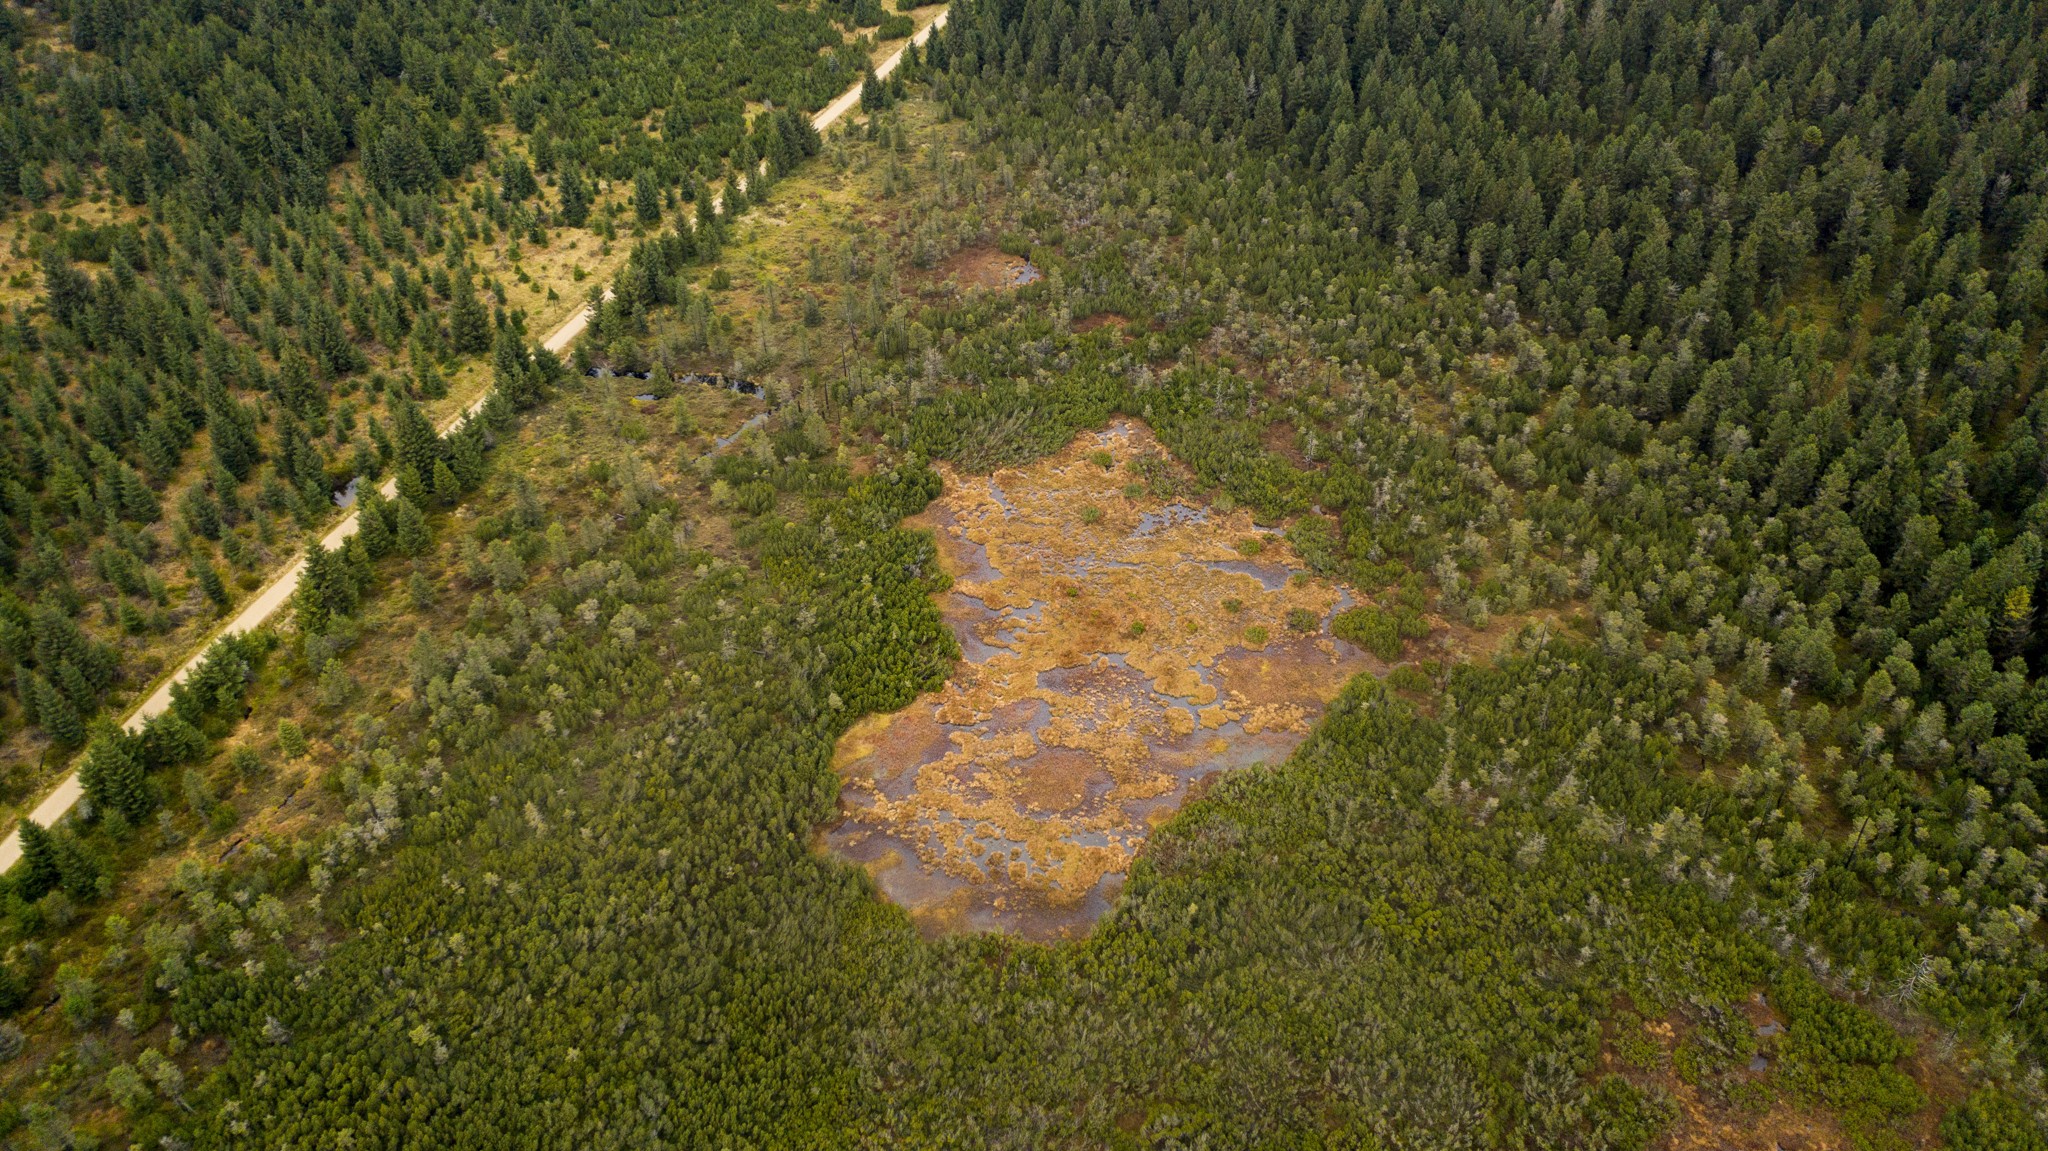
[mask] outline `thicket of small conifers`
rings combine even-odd
[[[703,509],[651,488],[645,463],[608,466],[582,486],[620,525],[568,537],[504,481],[482,509],[467,622],[415,648],[413,710],[362,734],[345,768],[353,821],[302,858],[189,875],[184,906],[146,946],[151,1004],[191,1035],[226,1039],[225,1063],[189,1083],[159,1046],[103,1074],[135,1134],[208,1145],[441,1144],[709,1144],[1646,1146],[1672,1108],[1640,1075],[1597,1072],[1600,1043],[1643,1065],[1641,1016],[1684,1023],[1671,1066],[1714,1101],[1822,1107],[1873,1144],[1904,1138],[1925,1096],[1896,1066],[1907,1044],[1843,993],[1928,1018],[1961,1036],[1976,1094],[1951,1102],[1941,1130],[1957,1148],[2036,1147],[2042,837],[2041,419],[2033,394],[2043,315],[2043,31],[2026,5],[1352,3],[1217,6],[963,2],[931,54],[931,89],[976,149],[948,192],[890,168],[914,193],[900,246],[828,279],[864,349],[846,376],[817,380],[770,440],[711,465],[746,564],[721,561],[681,527]],[[1235,774],[1152,838],[1114,914],[1084,943],[1048,948],[988,937],[925,943],[858,875],[810,849],[837,791],[829,750],[847,722],[936,684],[955,651],[929,597],[940,578],[929,542],[895,525],[937,490],[924,456],[986,464],[1041,454],[1119,410],[1149,419],[1205,488],[1282,520],[1316,569],[1376,591],[1425,572],[1441,613],[1468,624],[1551,604],[1585,613],[1589,636],[1528,634],[1494,662],[1356,683],[1289,763]],[[1050,273],[1011,302],[898,303],[890,276],[984,211]],[[611,318],[599,352],[689,329],[654,286]],[[1737,1006],[1759,989],[1787,1024],[1761,1089],[1745,1070],[1759,1043]],[[889,465],[858,479],[831,453],[829,424],[883,441]],[[323,903],[274,920],[262,897],[309,887]],[[1397,639],[1419,584],[1381,598]],[[1109,310],[1127,322],[1076,337],[1073,320]],[[667,444],[586,446],[628,461]]]

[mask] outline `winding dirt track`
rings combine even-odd
[[[208,648],[221,636],[248,632],[264,624],[290,601],[304,567],[304,558],[296,558],[275,575],[234,617],[207,635],[186,660],[122,720],[125,730],[138,733],[147,721],[169,709],[172,687],[185,680],[204,658]],[[84,794],[77,771],[73,769],[31,813],[30,818],[46,828],[69,813]],[[587,304],[570,316],[543,342],[548,351],[560,353],[582,334],[593,314]],[[859,105],[862,84],[857,82],[813,117],[814,126],[821,134]],[[353,510],[321,538],[322,547],[336,549],[359,530],[358,513]],[[0,841],[0,874],[11,868],[22,856],[17,828]],[[444,435],[481,409],[489,397],[487,390],[443,426]],[[947,13],[944,9],[912,38],[913,44],[924,45],[934,30],[945,25]],[[886,79],[898,67],[905,50],[900,49],[874,68],[877,79]],[[378,489],[388,498],[396,494],[395,480],[388,480]]]

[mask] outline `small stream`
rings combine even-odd
[[[733,391],[742,394],[759,397],[764,394],[762,386],[746,378],[715,373],[685,373],[671,378],[676,382],[697,384]],[[653,379],[652,372],[620,372],[600,364],[590,369],[586,376],[598,379],[631,379],[645,381]],[[660,398],[657,394],[650,392],[634,396],[638,400],[651,401]]]
[[[713,373],[687,373],[670,378],[676,382],[696,384],[729,390],[739,394],[760,397],[765,394],[761,385],[742,377]],[[762,412],[749,418],[729,435],[715,438],[711,453],[724,450],[744,435],[749,429],[764,424],[770,413]],[[651,380],[652,372],[618,372],[607,366],[599,365],[589,370],[588,377],[603,380],[618,379]],[[633,400],[649,403],[666,397],[656,392],[651,391],[634,394]],[[336,495],[337,504],[346,507],[348,503],[341,503],[341,495]],[[353,484],[349,490],[349,503],[353,502]]]
[[[748,429],[761,425],[768,419],[769,412],[758,413],[742,423],[734,432],[726,436],[715,439],[713,451],[722,450],[743,436]]]

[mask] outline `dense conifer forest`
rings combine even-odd
[[[23,862],[0,880],[0,1137],[22,1147],[1857,1147],[2043,1148],[2048,638],[2040,626],[2048,405],[2037,393],[2048,300],[2048,16],[2037,5],[1673,0],[958,0],[945,26],[822,141],[801,120],[867,67],[853,28],[903,35],[899,13],[721,4],[698,8],[14,10],[5,154],[17,262],[0,492],[13,540],[0,632],[18,684],[9,749],[80,746],[88,803],[58,827],[23,826]],[[1117,416],[1147,423],[1173,458],[1130,470],[1127,493],[1248,509],[1322,579],[1359,593],[1330,629],[1387,667],[1349,682],[1290,758],[1226,772],[1152,832],[1110,908],[1081,939],[927,933],[819,841],[842,802],[833,749],[854,723],[942,686],[963,654],[935,599],[949,584],[933,534],[902,523],[941,493],[941,465],[976,473],[1049,455]],[[289,617],[216,646],[165,716],[132,735],[104,721],[107,702],[205,632],[191,617],[295,549],[351,476],[399,476],[344,550],[314,548]],[[608,266],[557,300],[596,302],[591,328],[560,358],[485,272],[555,232],[617,242]],[[425,412],[491,380],[494,399],[447,437]]]
[[[300,532],[331,519],[351,484],[404,473],[396,448],[415,424],[476,395],[499,362],[512,362],[575,304],[623,231],[642,231],[765,158],[784,168],[811,146],[801,112],[824,104],[867,68],[867,43],[844,36],[866,13],[742,3],[689,11],[631,6],[564,11],[529,5],[484,18],[472,9],[340,7],[222,10],[91,3],[5,11],[10,46],[0,114],[0,199],[15,289],[0,362],[9,382],[0,464],[4,511],[0,736],[8,758],[0,802],[27,801],[84,741],[95,716],[120,710],[297,549]],[[452,488],[428,468],[409,480],[403,497],[417,512],[475,482],[456,468]]]

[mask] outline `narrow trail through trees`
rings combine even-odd
[[[169,709],[173,687],[187,679],[219,638],[258,629],[290,602],[306,564],[302,556],[289,563],[229,620],[208,634],[174,672],[161,679],[156,688],[123,718],[123,728],[138,733],[149,720]],[[83,787],[74,767],[28,816],[45,828],[68,814],[83,796]],[[550,352],[561,353],[581,335],[592,317],[592,308],[586,303],[560,324],[542,345]],[[813,127],[822,134],[859,104],[863,82],[858,81],[813,116]],[[359,530],[359,512],[352,510],[321,537],[320,544],[330,550],[342,545]],[[21,856],[19,832],[15,827],[0,844],[0,874],[12,868]],[[481,410],[492,392],[487,388],[439,429],[444,436]],[[921,46],[946,22],[947,10],[943,10],[914,34],[909,43]],[[885,81],[900,64],[908,44],[874,67],[875,78]],[[396,479],[387,479],[378,489],[387,499],[396,495]]]

